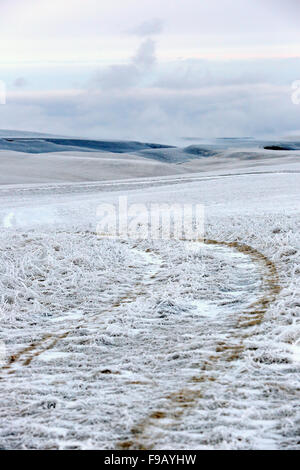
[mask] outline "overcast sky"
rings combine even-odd
[[[291,83],[300,79],[300,0],[109,0],[0,0],[0,77],[7,85],[7,105],[0,105],[0,127],[103,138],[154,139],[167,142],[183,136],[205,137],[300,133],[300,107],[291,103]]]

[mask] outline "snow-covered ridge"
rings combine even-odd
[[[269,141],[250,139],[215,139],[205,143],[200,142],[184,147],[175,147],[172,145],[165,145],[157,143],[151,143],[135,141],[87,139],[79,138],[67,138],[60,136],[53,136],[45,134],[31,133],[23,133],[19,131],[3,131],[0,131],[0,151],[11,151],[29,154],[37,154],[63,152],[103,152],[115,154],[135,154],[147,159],[154,160],[166,163],[180,163],[187,162],[191,160],[219,156],[237,156],[240,158],[249,158],[266,151],[275,153],[279,151],[286,152],[300,150],[300,141],[285,140],[273,141]]]
[[[156,149],[167,148],[170,146],[151,143],[145,143],[133,141],[119,141],[82,139],[43,137],[36,138],[30,137],[2,137],[0,140],[0,150],[8,150],[26,153],[33,153],[33,154],[70,151],[76,151],[89,152],[98,151],[116,153],[124,153],[141,151],[147,149]]]

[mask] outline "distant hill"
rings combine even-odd
[[[208,142],[197,143],[182,148],[169,145],[136,141],[91,139],[57,136],[46,134],[30,132],[9,130],[0,130],[0,151],[10,151],[28,154],[38,154],[70,152],[81,152],[83,156],[98,152],[98,154],[108,153],[113,154],[133,154],[148,160],[152,160],[166,164],[170,163],[177,164],[184,163],[192,160],[205,159],[216,156],[237,156],[245,158],[252,158],[266,151],[272,156],[271,152],[300,150],[300,141],[285,140],[271,141],[256,140],[251,138],[228,138],[212,139]]]
[[[32,154],[70,151],[97,152],[123,153],[136,152],[148,149],[154,150],[159,149],[172,148],[171,146],[152,143],[145,143],[134,141],[95,140],[54,137],[43,137],[45,136],[34,137],[30,136],[22,137],[13,135],[13,133],[9,135],[3,131],[1,131],[0,142],[0,150],[8,150]]]

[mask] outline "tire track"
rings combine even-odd
[[[251,328],[261,323],[265,313],[276,298],[280,291],[279,277],[275,264],[259,251],[250,246],[236,242],[230,242],[205,239],[204,244],[212,246],[219,246],[234,250],[247,256],[258,266],[262,276],[262,295],[254,302],[240,312],[236,321],[235,332],[232,338],[232,343],[217,342],[215,354],[209,357],[207,362],[204,366],[206,371],[213,370],[220,366],[228,364],[240,358],[245,349],[244,340],[251,336]],[[163,397],[167,404],[164,410],[155,409],[139,423],[132,428],[130,438],[117,443],[116,448],[123,449],[150,449],[156,446],[151,436],[151,429],[158,426],[163,429],[171,421],[177,421],[183,418],[185,413],[196,407],[203,394],[203,387],[208,385],[216,379],[211,375],[202,373],[193,377],[192,383],[187,383],[184,387]],[[108,309],[89,317],[78,321],[77,325],[59,334],[55,332],[44,335],[40,340],[29,345],[10,357],[6,365],[2,366],[2,371],[12,374],[21,368],[31,366],[32,361],[43,353],[54,348],[58,342],[66,338],[79,328],[89,325],[93,321],[97,322],[105,314],[111,313],[122,305],[134,302],[141,296],[145,294],[146,282],[149,276],[153,282],[159,270],[160,265],[155,273],[150,273],[140,282],[134,285],[134,291],[121,297]],[[136,249],[138,253],[142,254]]]
[[[99,320],[99,315],[104,316],[102,315],[111,313],[116,309],[123,305],[135,302],[138,297],[145,294],[144,289],[145,289],[144,284],[148,279],[147,275],[144,280],[136,284],[133,288],[133,292],[129,292],[115,301],[111,308],[103,310],[102,312],[90,316],[86,319],[84,318],[78,321],[76,326],[60,334],[55,332],[46,334],[38,341],[32,343],[9,357],[7,363],[0,368],[0,371],[6,371],[11,374],[17,371],[20,366],[29,366],[34,358],[38,357],[43,353],[50,350],[57,345],[58,342],[66,338],[77,330],[88,325],[93,321]],[[146,253],[140,251],[135,248],[133,248],[138,254],[145,258]],[[150,272],[149,277],[153,280],[157,273]],[[149,254],[150,250],[146,252]],[[94,235],[98,235],[95,232]]]
[[[217,366],[227,365],[241,357],[245,349],[244,340],[252,336],[251,327],[258,325],[262,322],[265,314],[271,305],[276,299],[281,290],[279,276],[275,264],[266,256],[254,248],[248,245],[235,242],[218,241],[210,239],[205,239],[204,244],[212,246],[220,246],[235,250],[249,257],[254,263],[258,265],[262,278],[262,287],[263,295],[256,301],[239,313],[232,338],[232,344],[220,342],[216,345],[216,354],[210,357],[206,364],[203,365],[204,371],[215,370]],[[131,437],[127,440],[121,441],[116,444],[116,449],[127,450],[150,450],[155,448],[156,442],[153,438],[153,428],[167,429],[172,421],[177,421],[184,417],[187,412],[196,407],[203,395],[203,389],[216,379],[212,376],[203,373],[192,377],[192,387],[188,385],[163,397],[166,403],[163,410],[159,409],[153,411],[140,422],[131,429]]]

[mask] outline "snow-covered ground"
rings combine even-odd
[[[77,179],[78,183],[11,185],[0,186],[0,303],[2,351],[2,366],[0,378],[0,449],[55,449],[142,449],[300,449],[300,242],[299,238],[300,162],[297,153],[260,161],[235,157],[228,162],[206,163],[188,172],[156,174],[149,178],[125,180],[89,183]],[[97,207],[100,203],[115,203],[125,194],[131,203],[184,203],[203,204],[205,208],[205,243],[176,240],[121,240],[96,237]]]

